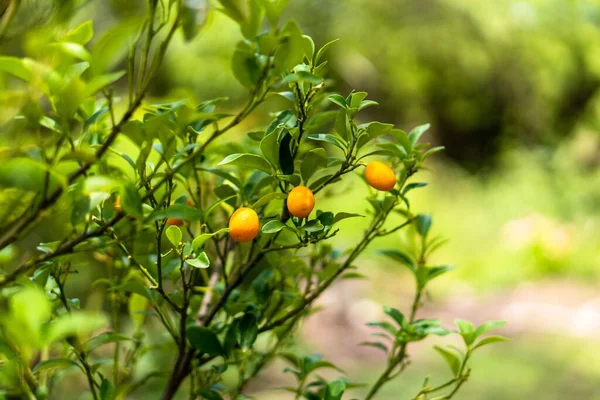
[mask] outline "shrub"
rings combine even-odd
[[[72,372],[83,374],[92,399],[119,399],[133,395],[150,379],[165,380],[162,399],[172,399],[186,380],[192,398],[242,398],[247,383],[278,356],[287,360],[298,384],[287,389],[303,399],[340,399],[352,382],[345,378],[328,381],[316,373],[323,368],[337,368],[318,356],[299,356],[290,351],[295,329],[311,312],[316,299],[336,281],[359,277],[355,263],[370,243],[380,237],[406,232],[415,244],[411,249],[389,249],[382,253],[410,270],[416,282],[415,297],[408,314],[386,306],[389,320],[369,323],[376,331],[374,341],[363,344],[385,351],[388,363],[365,397],[369,399],[407,366],[409,345],[430,335],[461,334],[465,349],[435,347],[451,367],[453,379],[435,388],[425,381],[415,400],[445,393],[441,398],[451,398],[471,374],[467,364],[475,348],[504,339],[498,336],[480,337],[503,323],[491,322],[475,328],[471,323],[457,319],[457,331],[444,328],[437,319],[416,318],[428,282],[453,269],[446,265],[429,265],[430,255],[444,242],[431,234],[432,216],[413,213],[409,199],[411,192],[427,184],[412,180],[430,156],[441,150],[419,141],[429,125],[420,126],[406,133],[392,125],[375,121],[359,124],[357,115],[364,109],[378,104],[359,91],[343,96],[326,92],[324,53],[333,41],[318,49],[293,21],[279,22],[283,1],[221,2],[221,10],[239,24],[243,37],[233,52],[232,72],[249,93],[247,102],[236,115],[218,111],[222,98],[192,104],[188,101],[146,105],[143,100],[175,34],[192,39],[199,28],[195,10],[181,0],[149,1],[147,18],[133,38],[124,71],[111,72],[102,47],[86,48],[94,33],[90,21],[70,30],[58,29],[40,39],[30,58],[1,57],[0,71],[21,81],[16,97],[22,100],[17,114],[3,127],[11,145],[2,149],[1,175],[3,218],[0,245],[5,272],[0,276],[1,300],[7,306],[0,322],[0,380],[5,395],[40,399],[55,395],[52,390]],[[373,187],[366,216],[340,206],[335,212],[319,208],[319,200],[349,173],[360,172],[367,163],[366,182]],[[265,130],[253,130],[239,143],[219,139],[239,126],[267,97],[278,95],[288,100],[288,108],[278,111]],[[351,218],[368,218],[370,224],[358,241],[343,253],[326,243],[339,232],[338,222]],[[81,291],[101,291],[107,301],[103,306],[83,305],[71,293],[80,283],[71,283],[78,273],[97,277]],[[128,92],[120,94],[112,86],[127,76]],[[238,378],[223,385],[225,370],[236,370]],[[387,220],[392,215],[400,215],[404,221],[396,226]]]

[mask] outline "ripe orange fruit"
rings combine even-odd
[[[309,216],[313,209],[315,204],[315,201],[313,193],[310,189],[304,186],[296,186],[289,194],[287,200],[287,207],[291,215],[301,218],[304,218]]]
[[[396,177],[394,172],[389,166],[384,163],[377,161],[369,162],[365,169],[365,177],[370,186],[378,190],[383,191],[388,191],[394,188],[396,184]]]
[[[169,217],[168,219],[167,217],[167,225],[183,226],[184,222],[182,219],[173,217]]]
[[[186,202],[187,206],[191,207],[195,207],[195,205],[193,201],[189,196],[186,200]]]
[[[229,222],[230,235],[236,242],[248,242],[253,240],[258,235],[260,222],[257,213],[249,208],[243,207],[236,210],[231,216]]]

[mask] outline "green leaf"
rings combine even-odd
[[[295,127],[297,118],[292,111],[288,109],[281,112],[277,114],[276,118],[270,123],[266,130],[266,134],[269,134],[273,132],[279,127],[290,129]]]
[[[344,97],[338,94],[333,94],[328,97],[329,100],[343,109],[346,109],[348,106]]]
[[[276,192],[277,193],[270,193],[264,196],[252,205],[251,208],[255,210],[265,205],[274,200],[279,200],[284,199],[288,196],[284,193],[280,193]]]
[[[308,132],[311,133],[331,122],[335,120],[339,112],[334,110],[330,111],[326,111],[317,113],[309,119],[305,127]]]
[[[380,321],[382,322],[370,322],[366,323],[367,326],[372,327],[380,328],[391,334],[395,337],[398,333],[398,329],[388,322],[384,321]]]
[[[342,139],[348,141],[352,133],[350,125],[350,121],[346,110],[340,110],[335,122],[335,130]]]
[[[408,136],[410,141],[412,145],[413,148],[419,140],[423,133],[427,131],[430,127],[430,124],[425,124],[416,127],[409,132]]]
[[[12,159],[0,161],[0,188],[17,188],[22,190],[36,192],[41,190],[44,186],[47,173],[49,178],[49,186],[48,188],[50,192],[58,186],[62,186],[66,185],[66,179],[62,176],[52,171],[44,164],[29,158],[12,158]]]
[[[232,58],[232,69],[235,77],[244,87],[249,88],[253,87],[258,82],[260,75],[260,68],[253,49],[248,43],[241,41],[237,45]]]
[[[265,8],[266,14],[270,24],[274,27],[276,27],[278,23],[281,14],[289,2],[289,0],[262,0],[262,3]]]
[[[409,155],[412,151],[413,146],[407,134],[403,130],[397,129],[393,129],[389,132],[391,136],[393,136],[405,151]]]
[[[433,155],[444,150],[446,148],[443,146],[436,146],[438,147],[434,147],[428,150],[423,154],[422,159],[424,160]]]
[[[133,43],[140,27],[142,21],[137,17],[132,18],[122,18],[117,24],[106,30],[101,36],[96,38],[92,50],[92,55],[93,59],[91,65],[93,75],[97,75],[105,72],[117,66],[126,56],[130,47],[130,43]]]
[[[451,265],[439,265],[441,266],[427,267],[426,266],[427,273],[426,277],[426,281],[428,282],[437,277],[445,273],[455,269],[455,267]]]
[[[210,261],[206,253],[207,252],[201,251],[196,258],[192,259],[188,259],[187,258],[186,263],[196,268],[205,269],[209,267],[210,265]]]
[[[399,326],[403,327],[406,326],[406,319],[404,315],[398,310],[392,307],[386,306],[384,308],[384,312],[395,320]]]
[[[323,82],[323,78],[313,74],[307,71],[298,71],[289,74],[280,82],[283,84],[289,84],[295,82],[305,82],[313,85],[317,85]]]
[[[268,221],[262,228],[261,231],[264,233],[270,234],[272,233],[276,233],[287,227],[287,225],[278,220]]]
[[[237,341],[240,346],[243,350],[247,350],[253,345],[257,338],[258,334],[258,323],[257,319],[255,315],[251,313],[247,313],[241,317],[238,323],[237,330]]]
[[[304,157],[300,168],[302,179],[306,183],[315,172],[326,167],[327,165],[327,152],[322,148],[317,148],[308,152]]]
[[[476,338],[492,330],[501,328],[505,326],[506,325],[506,321],[489,321],[484,323],[476,328],[474,334],[475,338]]]
[[[8,73],[22,80],[27,82],[31,80],[32,74],[31,69],[27,67],[24,63],[22,59],[16,57],[4,56],[0,56],[0,72]]]
[[[334,224],[334,214],[331,212],[322,212],[318,214],[317,218],[325,228],[330,227]]]
[[[308,136],[309,139],[319,141],[323,141],[331,144],[339,148],[344,151],[346,147],[344,143],[339,139],[335,136],[331,134],[326,134],[320,133],[322,134],[312,134]]]
[[[374,347],[383,351],[387,354],[389,350],[387,346],[384,344],[380,342],[368,341],[364,341],[360,343],[360,345],[365,346]]]
[[[285,175],[290,175],[294,173],[294,158],[292,154],[291,149],[292,135],[285,130],[281,139],[279,146],[279,163],[281,171]]]
[[[467,346],[471,345],[475,341],[474,331],[474,327],[472,323],[468,321],[460,319],[456,319],[455,322],[456,325],[459,329],[461,335],[464,341]]]
[[[416,218],[415,223],[417,231],[421,237],[426,237],[428,234],[432,223],[432,219],[431,215],[427,214],[419,214]]]
[[[100,388],[100,399],[103,400],[114,400],[117,392],[115,386],[107,379],[103,379]]]
[[[375,101],[371,100],[365,100],[360,103],[358,107],[359,111],[364,109],[368,107],[375,106],[379,105],[379,103]]]
[[[358,144],[359,148],[363,146],[368,142],[387,134],[392,130],[394,124],[387,124],[375,121],[367,124],[360,125],[358,128],[361,129],[365,129],[366,133],[362,136]]]
[[[416,272],[416,264],[414,260],[407,254],[399,250],[381,250],[377,252],[393,259],[394,260],[399,262],[408,267],[411,271]]]
[[[305,231],[311,233],[315,233],[320,232],[324,230],[324,226],[322,225],[320,220],[316,219],[315,219],[308,221],[303,227]]]
[[[276,169],[279,165],[279,154],[278,135],[278,131],[273,131],[263,137],[261,141],[259,146],[264,158]]]
[[[44,343],[42,331],[52,312],[51,305],[44,292],[36,287],[27,287],[16,292],[9,299],[9,313],[3,312],[3,338],[8,337],[13,339],[21,352],[21,357],[24,362],[31,362],[29,358],[34,350],[42,347]]]
[[[237,188],[241,188],[243,186],[240,180],[231,174],[220,169],[208,169],[200,168],[200,170],[208,172],[216,175],[229,181],[234,184]]]
[[[237,197],[237,194],[229,197],[225,197],[218,200],[206,209],[206,210],[203,217],[205,219],[220,205],[225,202],[228,202],[233,199]]]
[[[316,65],[320,60],[329,47],[330,47],[340,39],[335,39],[327,43],[323,46],[319,50],[316,55],[313,64],[315,64]]]
[[[111,73],[94,77],[93,79],[89,81],[86,87],[85,92],[85,96],[91,96],[105,87],[115,82],[125,75],[125,71],[119,71],[117,72]]]
[[[268,162],[264,159],[257,155],[246,153],[242,154],[231,154],[221,161],[218,165],[233,165],[245,168],[261,170],[270,174],[273,172]]]
[[[405,186],[403,190],[402,191],[402,195],[406,195],[409,191],[419,188],[427,186],[427,183],[423,182],[414,182],[416,183],[411,183]]]
[[[287,73],[298,64],[301,63],[304,56],[304,39],[301,31],[296,22],[290,19],[280,30],[280,40],[279,44],[276,48],[273,59],[273,72],[276,74]]]
[[[364,218],[364,216],[359,214],[354,213],[340,212],[336,214],[334,218],[333,224],[335,224],[345,219],[359,217]]]
[[[247,0],[249,14],[246,23],[240,25],[241,31],[245,38],[249,40],[253,40],[258,35],[265,13],[264,9],[262,8],[257,0]]]
[[[359,92],[355,92],[350,95],[350,101],[349,103],[351,108],[358,108],[360,104],[367,96],[367,92],[361,92],[363,91]]]
[[[169,240],[173,245],[177,247],[181,243],[183,236],[183,235],[181,231],[178,226],[172,225],[166,229],[166,235]]]
[[[115,332],[105,332],[88,340],[85,345],[86,350],[88,353],[93,351],[99,347],[106,344],[132,340],[132,338],[122,334]]]
[[[496,335],[492,335],[482,339],[482,340],[477,343],[476,344],[473,348],[474,349],[480,348],[480,347],[491,344],[496,343],[503,342],[508,340],[508,338],[501,336]]]
[[[344,393],[346,389],[346,382],[342,379],[337,379],[332,381],[327,385],[324,400],[341,400]]]
[[[330,369],[334,369],[340,372],[344,373],[343,370],[332,363],[327,361],[316,359],[316,360],[312,358],[316,356],[321,357],[320,355],[315,355],[310,358],[308,357],[304,357],[304,370],[307,375],[315,370],[327,368]]]
[[[46,335],[46,342],[51,343],[69,336],[77,335],[78,336],[85,336],[101,328],[105,327],[108,321],[104,315],[96,313],[80,311],[69,314],[65,314],[58,317],[49,325]]]
[[[142,210],[142,201],[138,191],[136,187],[133,183],[127,183],[122,186],[120,191],[121,205],[124,211],[128,214],[133,216],[137,218],[143,217]]]
[[[449,366],[453,373],[454,377],[458,376],[460,369],[462,363],[460,359],[454,352],[450,351],[438,346],[434,346],[434,348],[444,359]]]
[[[52,43],[47,47],[56,49],[62,53],[66,55],[80,60],[89,61],[91,60],[91,54],[80,44],[72,42],[63,42],[59,43]]]
[[[227,15],[239,24],[243,24],[246,20],[246,16],[240,7],[241,3],[235,0],[219,0],[219,2],[223,7],[222,12]]]
[[[201,250],[205,243],[207,241],[214,236],[220,234],[224,233],[229,232],[229,228],[224,228],[222,229],[212,233],[201,234],[195,238],[194,239],[191,244],[194,252],[199,252],[197,251]]]
[[[33,369],[32,371],[35,375],[40,372],[53,370],[58,369],[65,370],[72,367],[80,367],[75,361],[69,359],[63,358],[54,358],[39,362]]]
[[[205,327],[195,325],[191,325],[186,330],[186,335],[191,345],[201,353],[209,355],[223,355],[224,353],[223,348],[218,338],[214,332]]]
[[[209,389],[201,389],[196,392],[200,397],[206,400],[223,400],[222,396],[217,392],[213,390]]]
[[[184,4],[182,8],[181,23],[183,35],[186,42],[192,41],[197,34],[205,19],[205,15],[207,11],[201,8],[203,6],[193,6],[196,2],[192,3],[191,1],[187,0]]]
[[[196,208],[181,204],[174,204],[166,208],[152,212],[147,218],[148,222],[170,218],[176,218],[184,220],[200,220],[204,217],[204,213],[200,210]],[[208,208],[207,211],[208,214]]]
[[[306,35],[302,35],[304,47],[305,54],[308,60],[312,60],[314,56],[315,52],[315,44],[313,40],[310,36]]]
[[[92,21],[86,21],[69,31],[66,36],[67,41],[77,43],[81,45],[87,44],[93,37],[94,32],[93,29],[93,25]]]
[[[128,309],[129,315],[134,325],[136,332],[140,330],[145,320],[145,312],[148,308],[149,302],[148,298],[145,297],[136,293],[131,293],[128,303]]]

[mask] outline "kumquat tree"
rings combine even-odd
[[[492,321],[479,326],[459,319],[454,327],[445,327],[436,319],[418,317],[429,283],[454,268],[430,263],[430,257],[445,241],[433,234],[431,215],[415,211],[410,195],[427,183],[418,180],[419,173],[441,148],[420,141],[428,125],[404,131],[384,122],[361,120],[361,110],[378,105],[360,90],[342,94],[328,92],[326,52],[335,41],[319,46],[292,20],[281,20],[286,0],[222,0],[201,10],[182,0],[147,0],[146,16],[123,42],[96,41],[90,20],[74,26],[67,12],[57,14],[61,19],[25,46],[27,55],[0,57],[3,96],[11,99],[12,114],[3,119],[0,155],[0,394],[8,399],[64,399],[72,397],[99,400],[138,398],[242,399],[253,397],[247,385],[276,360],[285,362],[295,384],[280,389],[282,398],[311,399],[376,398],[385,384],[401,375],[409,363],[412,344],[433,335],[462,337],[463,346],[434,347],[451,369],[451,378],[434,386],[427,377],[413,399],[451,399],[471,376],[469,361],[478,348],[505,338],[486,334],[504,323]],[[300,354],[294,340],[299,325],[314,312],[319,297],[339,280],[369,275],[357,263],[371,243],[391,235],[408,238],[381,254],[412,273],[415,286],[413,304],[384,308],[387,320],[370,322],[374,341],[362,343],[385,353],[385,363],[376,382],[356,381],[319,355]],[[234,115],[223,111],[228,98],[208,99],[197,104],[184,100],[154,103],[147,93],[175,37],[192,40],[201,28],[203,12],[222,12],[239,25],[243,38],[232,51],[232,74],[247,90],[247,101]],[[348,175],[359,175],[371,189],[361,209],[346,208],[341,184]],[[248,126],[249,116],[270,97],[284,98],[288,105],[274,113],[268,126]],[[369,221],[358,240],[339,250],[328,243],[342,229],[352,229],[351,219]],[[0,24],[5,30],[19,1],[10,1]],[[335,211],[321,205],[322,199],[333,196],[339,198]],[[227,135],[243,128],[245,139],[233,140]],[[91,295],[81,301],[73,292]],[[161,390],[143,391],[150,383]]]

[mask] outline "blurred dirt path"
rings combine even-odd
[[[509,324],[498,333],[515,338],[522,335],[543,333],[585,338],[597,338],[600,331],[600,286],[592,286],[563,281],[544,281],[546,282],[525,283],[516,288],[483,297],[479,297],[463,293],[440,299],[428,299],[419,315],[423,317],[439,317],[448,328],[456,317],[470,320],[477,324],[489,320],[506,320]],[[381,305],[368,297],[369,283],[354,281],[340,282],[319,301],[325,309],[307,320],[303,327],[303,338],[309,345],[335,359],[348,357],[362,359],[378,358],[382,355],[372,348],[356,345],[362,341],[368,340],[373,330],[365,326],[365,322],[386,319]],[[399,289],[397,305],[401,310],[406,308],[411,299]]]

